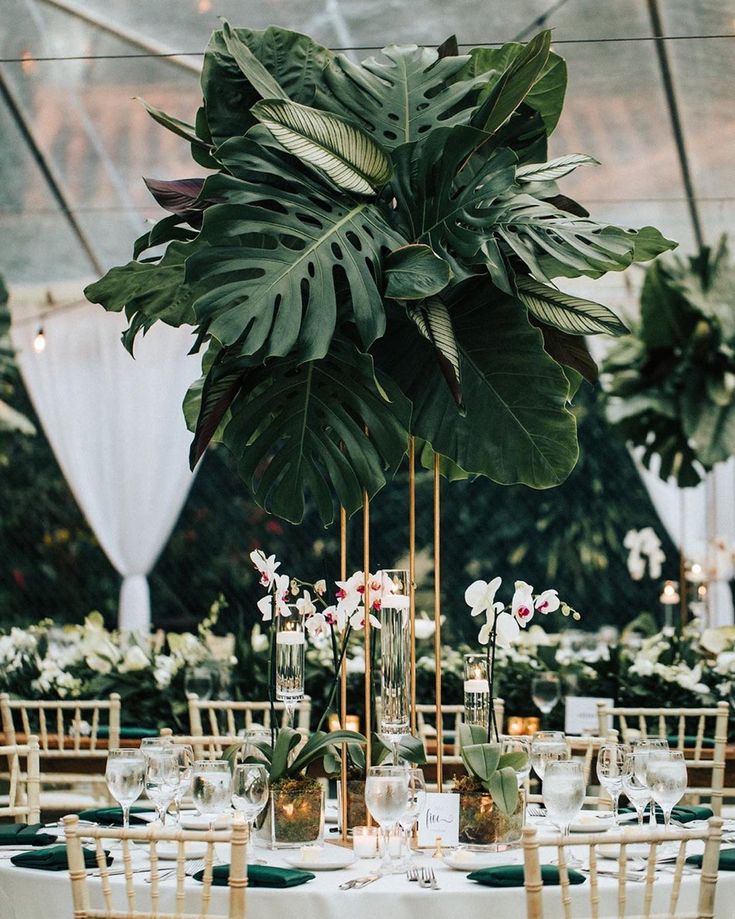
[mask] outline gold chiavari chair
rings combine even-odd
[[[152,825],[127,829],[116,827],[80,827],[78,816],[68,816],[64,820],[75,919],[202,919],[244,919],[247,878],[246,848],[247,844],[247,827],[241,815],[236,815],[231,829],[226,831],[186,830]],[[212,873],[215,860],[214,844],[230,842],[230,856],[228,913],[212,912]],[[82,843],[82,837],[93,840],[97,864],[101,880],[100,906],[91,906]],[[186,884],[186,842],[206,843],[202,884]],[[167,869],[159,870],[158,843],[176,843],[175,883],[162,890],[160,877]],[[121,841],[121,858],[125,884],[112,889],[109,875],[117,867],[108,868],[104,848],[105,840]],[[136,886],[131,843],[147,843],[150,857],[150,871],[146,883]],[[197,899],[199,905],[191,909]],[[145,900],[146,906],[138,905]]]
[[[554,900],[558,889],[564,919],[598,919],[603,892],[607,899],[617,892],[617,919],[662,919],[672,917],[679,919],[713,919],[722,829],[722,819],[713,816],[706,828],[696,831],[681,829],[646,828],[644,832],[630,830],[591,834],[575,834],[543,841],[543,847],[555,848],[560,877],[559,888],[547,887],[544,895],[537,831],[535,827],[524,827],[522,840],[527,919],[544,919],[544,898],[547,902],[549,914],[558,915],[559,910]],[[696,907],[685,912],[678,912],[688,846],[696,840],[705,843]],[[578,850],[578,855],[587,855],[589,882],[580,886],[578,896],[572,897],[567,866],[567,849]],[[631,881],[626,847],[633,845],[637,848],[642,844],[650,844],[643,883]],[[676,860],[667,879],[665,892],[657,872],[656,857],[659,845],[678,842]],[[600,877],[607,879],[608,870],[602,869],[597,846],[620,846],[617,860],[609,863],[617,881],[614,886],[601,892]],[[574,909],[573,899],[578,901],[580,909]],[[659,890],[654,889],[659,878]]]
[[[215,760],[221,758],[225,750],[233,745],[237,745],[241,748],[246,744],[246,740],[241,736],[233,736],[220,734],[214,735],[178,735],[168,728],[163,728],[160,733],[161,737],[166,737],[174,744],[191,746],[196,760]]]
[[[92,805],[97,801],[110,801],[104,777],[107,749],[119,747],[120,729],[120,695],[114,692],[105,700],[82,700],[44,701],[12,699],[4,692],[0,697],[0,713],[5,744],[15,745],[31,736],[37,736],[39,745],[39,759],[43,775],[43,786],[41,793],[41,807],[68,811]],[[90,765],[89,771],[60,771],[70,763]],[[64,786],[64,791],[49,791],[47,785]],[[100,738],[100,730],[105,726],[108,736]],[[87,786],[88,791],[82,791],[79,786]],[[52,771],[55,763],[59,771]]]
[[[716,707],[688,708],[641,707],[611,707],[602,702],[598,704],[598,716],[601,727],[609,724],[611,718],[618,723],[622,742],[627,743],[634,739],[664,738],[669,740],[670,747],[683,752],[688,770],[696,770],[709,775],[709,785],[700,786],[690,789],[689,796],[708,797],[714,814],[719,816],[722,811],[729,709],[729,704],[722,700]]]
[[[202,700],[194,692],[187,695],[191,735],[198,737],[206,735],[217,736],[221,735],[232,737],[237,736],[241,731],[261,727],[269,730],[271,726],[271,706],[269,702],[218,700]],[[311,699],[307,696],[294,707],[295,727],[303,734],[308,735],[311,717]],[[288,725],[288,713],[283,703],[275,703],[274,710],[280,715],[282,727]]]
[[[40,819],[40,777],[38,736],[32,735],[27,738],[27,744],[4,745],[0,746],[0,762],[7,762],[7,774],[8,790],[5,801],[0,802],[0,818],[11,817],[15,822],[38,823]],[[26,759],[26,769],[22,768],[21,758]]]

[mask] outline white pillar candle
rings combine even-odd
[[[464,681],[464,693],[489,693],[489,681],[485,679],[472,679]]]
[[[358,858],[372,858],[376,857],[378,848],[378,839],[376,827],[359,826],[353,829],[353,851]]]
[[[301,645],[305,643],[305,636],[303,631],[288,631],[278,632],[276,638],[277,644],[288,645]]]

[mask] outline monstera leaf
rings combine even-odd
[[[545,353],[540,332],[529,325],[523,305],[479,280],[456,287],[446,301],[457,341],[466,413],[462,418],[453,403],[452,396],[436,365],[433,346],[416,331],[412,342],[409,329],[392,324],[376,350],[379,366],[388,368],[413,405],[411,432],[431,445],[435,452],[447,458],[469,474],[482,474],[501,484],[523,483],[540,489],[561,483],[576,464],[577,451],[575,418],[566,405],[570,387],[561,367]],[[412,360],[405,359],[407,346],[411,350]]]
[[[223,441],[238,459],[240,472],[252,486],[254,497],[268,511],[298,524],[303,517],[307,492],[311,495],[326,525],[334,516],[334,496],[351,513],[362,505],[363,492],[373,496],[397,467],[407,448],[407,430],[411,411],[409,403],[390,379],[374,371],[372,357],[360,353],[347,341],[335,340],[328,355],[322,360],[302,363],[293,358],[248,370],[240,393],[230,407],[231,417],[223,432]]]
[[[393,249],[406,242],[387,223],[381,211],[368,201],[349,198],[302,172],[293,158],[259,145],[251,137],[232,140],[217,151],[232,174],[210,177],[205,186],[205,194],[222,202],[205,211],[201,239],[212,242],[212,248],[194,255],[187,263],[187,280],[206,289],[195,305],[197,320],[208,322],[208,333],[224,345],[232,345],[242,337],[242,354],[259,354],[262,358],[287,355],[295,346],[302,360],[318,359],[326,354],[337,323],[337,272],[348,288],[351,314],[366,347],[384,332],[385,316],[381,290],[381,248]],[[279,209],[272,208],[272,200],[279,201]]]

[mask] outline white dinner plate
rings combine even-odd
[[[209,829],[209,818],[202,816],[197,813],[190,812],[181,814],[181,826],[186,829]],[[227,829],[230,825],[232,813],[228,812],[219,816],[215,823],[215,829]]]
[[[508,851],[500,853],[475,852],[465,849],[459,849],[450,852],[443,857],[444,864],[457,871],[471,872],[483,868],[508,864],[509,855]]]
[[[574,823],[570,827],[570,832],[581,833],[585,833],[602,832],[611,828],[614,824],[612,813],[582,812]]]
[[[178,843],[171,841],[159,841],[157,845],[157,852],[159,860],[176,860],[178,856]],[[202,859],[206,857],[207,849],[207,844],[194,841],[185,841],[185,857],[187,860],[194,859]]]
[[[284,859],[291,867],[312,871],[325,871],[336,870],[348,867],[356,861],[355,853],[350,849],[328,845],[324,845],[317,851],[311,851],[303,852],[298,850],[284,855]],[[310,850],[313,847],[304,847]]]

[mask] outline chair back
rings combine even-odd
[[[171,729],[165,728],[160,731],[161,737],[168,737],[173,744],[192,746],[196,760],[214,760],[221,759],[224,752],[227,748],[236,745],[243,749],[247,741],[241,736],[217,735],[176,735]]]
[[[627,743],[634,739],[667,738],[671,747],[684,753],[687,769],[700,771],[703,775],[703,786],[697,782],[692,794],[698,797],[702,795],[709,797],[711,807],[715,815],[720,815],[722,810],[729,711],[729,703],[721,700],[716,707],[688,708],[640,707],[612,707],[603,702],[598,703],[598,716],[601,729],[609,724],[611,718],[618,723],[622,742]]]
[[[16,744],[0,746],[0,761],[7,761],[8,803],[0,807],[0,817],[11,817],[17,822],[38,823],[40,819],[40,777],[38,736],[30,735],[25,745]],[[26,769],[22,768],[22,758],[26,759]]]
[[[203,700],[193,693],[187,694],[191,735],[196,737],[206,735],[215,736],[224,735],[236,738],[240,731],[262,726],[267,730],[271,728],[271,704],[267,702],[223,700]],[[308,734],[311,720],[311,699],[307,696],[294,707],[295,726],[301,733]],[[282,727],[288,725],[288,712],[284,703],[275,703],[273,709],[280,717]]]
[[[443,704],[441,708],[441,713],[445,750],[450,745],[450,752],[444,752],[443,759],[443,765],[456,765],[461,764],[459,736],[459,727],[464,721],[464,706],[460,704]],[[436,706],[432,704],[418,703],[416,707],[418,737],[422,740],[427,753],[426,764],[435,764],[437,760],[436,753],[428,752],[436,743]],[[504,721],[504,699],[495,697],[494,701],[495,720],[498,731],[502,736]]]
[[[26,738],[37,734],[41,759],[69,759],[83,756],[106,758],[107,749],[119,746],[120,732],[120,695],[114,692],[105,700],[84,700],[44,701],[12,699],[4,692],[0,697],[0,712],[5,743],[17,744],[19,732]],[[99,729],[107,726],[108,736],[100,744]]]
[[[242,815],[236,815],[231,829],[226,831],[194,830],[164,828],[159,825],[126,829],[119,827],[80,827],[77,815],[64,818],[75,919],[198,919],[203,916],[213,919],[245,919],[245,890],[247,883],[246,849],[248,831]],[[213,912],[212,907],[212,874],[215,861],[214,843],[231,843],[228,912]],[[199,891],[187,882],[186,842],[205,844],[204,873]],[[81,837],[93,840],[97,868],[100,872],[101,890],[97,898],[99,904],[92,907]],[[135,873],[132,856],[135,842],[148,844],[150,870],[146,877],[150,882],[136,886],[134,882]],[[118,866],[107,867],[104,845],[106,840],[121,841],[121,866],[126,884],[111,888],[110,874],[119,872]],[[161,877],[168,869],[169,862],[159,866],[158,846],[162,843],[176,844],[175,884],[161,888]]]
[[[543,847],[553,849],[559,869],[560,879],[559,893],[560,907],[553,901],[556,891],[548,886],[544,895],[537,829],[525,826],[522,839],[527,919],[544,919],[544,907],[548,906],[548,915],[563,915],[564,919],[599,919],[601,896],[605,895],[606,903],[616,893],[618,919],[662,919],[672,917],[679,919],[709,919],[713,916],[722,829],[722,819],[713,816],[705,828],[697,831],[682,829],[645,828],[644,832],[631,829],[617,832],[582,834],[543,840]],[[685,911],[679,912],[686,856],[691,853],[692,843],[704,843],[703,863],[695,902],[687,903]],[[667,876],[667,884],[656,887],[658,846],[678,842],[672,876]],[[643,882],[630,880],[631,868],[626,856],[629,844],[639,848],[642,842],[650,845]],[[567,865],[568,849],[588,865],[589,880],[572,895]],[[604,860],[598,849],[599,845],[619,847],[617,860]],[[610,915],[609,907],[602,910],[604,915]],[[606,887],[600,890],[600,879]]]

